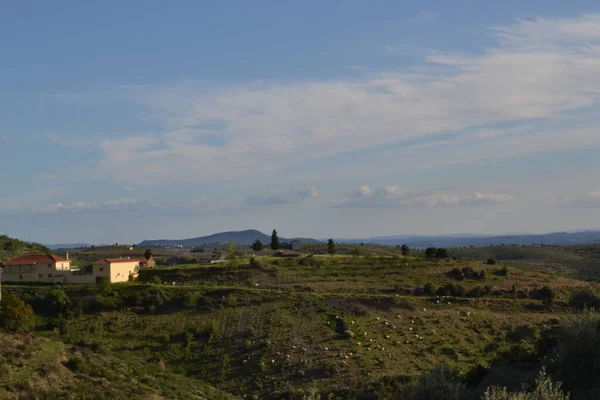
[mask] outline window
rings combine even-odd
[[[23,276],[22,275],[18,276],[21,278],[19,279],[23,279]]]
[[[50,274],[49,272],[48,277],[51,278],[52,276],[51,272]]]
[[[103,271],[103,267],[100,267],[99,270],[101,273]]]
[[[51,268],[52,266],[52,264],[48,264],[48,268]]]
[[[39,278],[43,278],[43,274],[39,274],[38,276]]]

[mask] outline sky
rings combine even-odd
[[[194,237],[227,230],[258,229],[267,233],[276,228],[282,237],[349,238],[404,234],[427,235],[458,233],[492,234],[600,229],[600,4],[596,1],[373,1],[151,1],[104,2],[3,0],[0,23],[0,234],[43,243],[136,243],[146,239]]]

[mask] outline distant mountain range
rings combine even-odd
[[[357,239],[336,239],[337,242],[352,243],[366,243],[393,246],[405,244],[414,248],[441,247],[459,247],[470,246],[479,247],[493,245],[511,244],[518,245],[568,245],[600,243],[600,231],[575,231],[571,232],[560,232],[544,234],[518,234],[493,236],[464,234],[432,236],[412,236],[408,235],[396,236],[384,236],[371,238]]]
[[[249,246],[258,239],[266,246],[271,243],[271,236],[256,230],[245,230],[241,231],[235,231],[223,232],[207,236],[177,240],[168,240],[164,239],[156,240],[145,240],[138,244],[139,247],[154,247],[163,246],[170,247],[181,246],[189,248],[218,244],[226,244],[230,241],[239,246]],[[298,240],[304,243],[315,243],[320,241],[310,238],[286,238],[280,237],[280,242],[285,243],[294,240]]]
[[[83,243],[66,243],[62,244],[56,244],[44,245],[48,248],[52,250],[65,249],[72,249],[84,247],[91,247],[92,245],[91,244]],[[103,245],[94,245],[94,246],[99,247],[105,246]]]
[[[600,231],[588,230],[582,231],[559,232],[544,234],[530,234],[524,233],[500,235],[462,234],[436,235],[432,236],[412,235],[398,235],[363,238],[339,238],[333,239],[339,243],[364,243],[394,246],[405,244],[413,248],[442,247],[459,247],[472,246],[476,247],[505,244],[526,245],[570,245],[600,243]],[[153,240],[145,240],[137,245],[141,247],[157,247],[161,246],[172,247],[182,246],[188,248],[220,244],[224,245],[230,241],[239,246],[249,246],[257,239],[261,240],[267,247],[271,240],[270,236],[257,230],[244,230],[242,231],[229,231],[206,236],[176,240],[165,239]],[[85,243],[65,243],[61,244],[45,245],[51,250],[88,247],[92,245]],[[298,238],[279,238],[282,243],[288,243],[293,240],[298,240],[304,243],[311,243],[326,242],[328,239]],[[98,248],[103,245],[94,245]]]

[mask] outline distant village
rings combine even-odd
[[[37,255],[26,255],[13,258],[4,262],[1,277],[1,282],[27,282],[73,284],[92,284],[99,283],[104,280],[111,283],[131,281],[136,279],[141,269],[155,267],[155,260],[151,258],[137,257],[106,258],[93,262],[91,270],[87,269],[72,268],[67,252],[66,258],[51,254]]]

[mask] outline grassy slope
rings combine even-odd
[[[506,265],[528,270],[541,271],[547,271],[566,275],[586,280],[600,280],[600,245],[581,245],[579,246],[553,247],[513,246],[502,246],[456,249],[450,250],[450,255],[464,259],[474,259],[482,262],[490,258],[494,258]]]
[[[4,235],[0,235],[0,262],[6,261],[11,258],[23,255],[38,254],[46,254],[50,253],[50,250],[44,246],[39,244],[30,244],[26,242],[16,239],[10,238]]]
[[[0,399],[40,398],[49,399],[155,399],[229,399],[234,397],[219,391],[201,382],[168,372],[160,362],[142,364],[130,359],[125,361],[106,351],[96,352],[77,346],[72,346],[65,344],[57,338],[41,338],[29,335],[0,334]]]
[[[322,266],[297,266],[297,261],[263,257],[263,268],[244,265],[190,266],[157,269],[151,272],[165,280],[178,282],[178,286],[128,284],[114,285],[108,298],[123,299],[149,291],[159,291],[164,302],[151,312],[112,311],[103,313],[91,312],[78,319],[69,320],[58,330],[44,330],[39,334],[53,341],[61,341],[81,352],[99,348],[132,365],[155,365],[162,359],[169,374],[197,383],[204,382],[239,396],[255,394],[263,398],[276,398],[283,393],[307,393],[314,389],[324,392],[356,393],[390,377],[408,379],[421,374],[440,362],[445,362],[465,372],[479,364],[486,366],[508,354],[517,356],[533,351],[540,331],[553,325],[557,316],[569,311],[563,303],[571,292],[585,286],[597,290],[597,285],[544,273],[512,269],[508,277],[495,275],[500,266],[485,266],[469,261],[444,261],[394,257],[338,257],[332,262],[326,257],[318,257]],[[507,291],[514,285],[521,289],[551,286],[559,292],[559,303],[550,311],[537,300],[513,298],[507,295],[477,299],[444,300],[438,305],[428,297],[411,296],[410,291],[429,282],[439,286],[455,281],[446,275],[452,268],[468,266],[488,271],[486,281],[465,280],[460,283],[467,288],[483,284]],[[354,333],[353,339],[343,339],[335,330],[336,317],[345,319]],[[64,288],[74,299],[96,288],[79,286]],[[9,289],[26,296],[49,289],[13,286]],[[145,372],[150,382],[156,379],[156,369]]]

